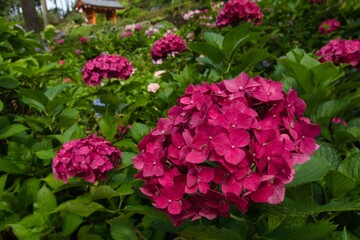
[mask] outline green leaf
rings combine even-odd
[[[337,171],[330,171],[324,178],[325,184],[334,198],[338,199],[344,196],[350,191],[355,188],[355,181],[351,178],[348,177]]]
[[[138,151],[137,146],[132,139],[125,138],[123,139],[122,139],[114,144],[117,148],[122,149],[128,149],[132,151],[136,152]]]
[[[118,167],[121,169],[125,168],[132,165],[132,158],[135,157],[136,154],[131,152],[122,152],[122,161],[120,166]]]
[[[359,201],[349,202],[337,201],[333,201],[329,203],[324,205],[308,204],[304,204],[303,201],[290,199],[285,197],[285,199],[283,203],[276,205],[262,205],[263,210],[270,214],[276,215],[280,215],[288,217],[296,217],[300,216],[302,217],[307,215],[311,215],[324,212],[335,212],[356,211],[360,211],[360,205]]]
[[[139,142],[150,130],[150,129],[147,125],[140,123],[134,122],[131,126],[130,130],[130,134],[133,138],[135,141]]]
[[[313,80],[315,84],[315,86],[331,86],[332,83],[337,80],[344,75],[344,72],[340,68],[335,66],[331,63],[330,62],[326,62],[324,63],[316,66],[310,69],[313,74]]]
[[[50,187],[55,190],[61,186],[64,185],[63,181],[59,180],[60,181],[56,181],[56,180],[53,173],[51,173],[45,178],[41,179],[42,181],[46,182],[46,184]]]
[[[331,100],[324,102],[320,103],[316,111],[312,116],[314,119],[318,120],[322,118],[331,118],[336,116],[336,114],[345,109],[350,103],[350,101],[345,99],[341,99],[337,100]]]
[[[195,43],[195,42],[189,44],[189,48],[193,51],[199,54],[203,54],[204,56],[208,58],[216,64],[219,65],[221,64],[224,57],[223,52],[218,48],[210,44],[206,43],[200,43],[202,42]]]
[[[330,164],[332,169],[335,170],[338,168],[341,161],[341,158],[338,152],[334,146],[332,144],[324,142],[319,142],[320,146],[321,147],[317,150],[317,154],[318,154],[325,160]]]
[[[52,191],[47,188],[45,183],[42,188],[39,191],[37,195],[37,198],[34,204],[34,206],[35,212],[40,214],[45,217],[54,211],[56,210],[57,204],[56,198]]]
[[[117,240],[136,240],[138,239],[136,233],[132,227],[128,223],[124,222],[118,222],[118,223],[111,225],[110,231],[112,239]]]
[[[105,210],[105,207],[98,203],[94,202],[90,202],[90,200],[88,199],[84,199],[78,198],[74,200],[69,200],[65,202],[58,206],[56,210],[57,212],[62,211],[68,211],[76,214],[83,217],[87,217],[91,215],[93,213],[97,211],[101,211]]]
[[[49,100],[53,100],[56,96],[66,88],[68,87],[68,84],[58,84],[60,85],[56,85],[47,89],[44,94]]]
[[[48,102],[48,98],[42,93],[38,91],[29,89],[20,89],[20,93],[21,101],[28,105],[33,107],[41,111],[45,112],[45,106],[46,106]]]
[[[21,124],[12,124],[10,125],[0,129],[0,139],[4,139],[12,136],[22,132],[28,129],[28,128]]]
[[[326,239],[332,235],[336,228],[336,226],[329,222],[325,221],[319,221],[315,223],[305,224],[298,224],[292,223],[284,224],[280,226],[273,231],[264,236],[276,240],[292,239],[293,240],[315,240]]]
[[[131,183],[122,183],[120,187],[115,190],[122,196],[129,195],[130,195],[134,193],[133,184]]]
[[[218,49],[222,49],[223,39],[225,38],[221,35],[216,33],[210,32],[205,32],[203,35],[206,42],[218,48]]]
[[[46,160],[53,159],[56,155],[56,151],[53,149],[49,149],[45,150],[42,150],[35,152],[35,154],[39,159]]]
[[[113,139],[118,129],[118,127],[119,123],[117,119],[107,112],[106,112],[102,118],[101,119],[99,124],[100,130],[103,136],[109,140]]]
[[[168,221],[168,217],[162,212],[150,206],[138,205],[140,206],[133,206],[129,205],[124,208],[124,209],[127,213],[128,212],[132,214],[137,214],[135,213],[141,214],[147,216],[152,216]]]
[[[227,59],[231,60],[233,55],[235,51],[241,44],[245,43],[249,35],[248,30],[249,32],[250,25],[249,23],[245,23],[238,26],[234,28],[226,34],[223,40],[222,48],[225,55]]]
[[[314,85],[312,81],[311,71],[304,66],[298,63],[290,61],[291,60],[286,59],[282,59],[278,61],[285,69],[286,76],[287,75],[294,78],[304,90],[307,94],[308,93],[314,90]]]
[[[76,214],[75,214],[68,212],[64,212],[62,215],[63,226],[63,230],[61,234],[61,236],[67,237],[68,236],[72,234],[80,225],[84,221],[82,217]]]
[[[19,199],[24,207],[34,203],[36,201],[38,192],[40,189],[40,183],[39,179],[35,178],[29,178],[25,180],[21,186],[18,195]]]
[[[9,226],[11,227],[14,234],[18,239],[25,240],[40,240],[40,234],[38,233],[32,233],[30,230],[19,224],[10,224]]]
[[[93,227],[93,225],[83,225],[79,230],[77,234],[77,239],[80,240],[103,240],[103,237],[97,234],[94,234],[90,233],[90,232]]]
[[[103,199],[109,199],[113,197],[120,196],[119,192],[116,191],[112,188],[106,185],[102,185],[95,187],[96,186],[91,186],[90,191],[90,197],[92,200]]]
[[[315,152],[315,153],[308,162],[305,163],[301,165],[298,165],[294,168],[296,169],[296,173],[293,181],[286,186],[290,187],[293,187],[302,184],[315,181],[321,180],[324,175],[330,170],[330,164],[325,160],[323,156],[320,155],[320,152]]]
[[[7,174],[5,174],[1,176],[0,179],[0,198],[1,200],[4,190],[5,192],[5,187],[7,178]]]
[[[3,110],[4,106],[3,102],[0,100],[0,112]]]
[[[121,87],[120,91],[126,94],[127,93],[130,91],[137,89],[143,86],[144,84],[143,82],[133,81],[128,81],[130,82],[125,82],[125,84],[121,86]]]
[[[1,75],[0,78],[0,87],[8,89],[13,89],[19,86],[20,84],[20,83],[14,76],[10,75]]]
[[[340,172],[344,174],[344,175],[354,179],[358,181],[360,181],[360,153],[355,153],[357,154],[353,154],[345,159],[340,165],[338,169],[339,171]]]
[[[188,239],[205,240],[222,240],[227,239],[238,240],[242,240],[243,238],[236,233],[230,230],[225,228],[221,228],[221,229],[211,225],[209,226],[192,226],[188,227],[184,230],[181,232],[181,236],[183,236]]]
[[[242,54],[239,60],[241,62],[240,65],[235,68],[232,72],[234,76],[239,74],[241,72],[245,71],[248,67],[252,66],[261,61],[265,59],[268,55],[267,51],[266,49],[262,49],[252,48],[243,54]]]

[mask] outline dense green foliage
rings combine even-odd
[[[257,26],[248,23],[222,29],[205,26],[195,17],[174,30],[175,24],[157,19],[143,24],[143,28],[122,39],[119,35],[125,31],[122,25],[103,23],[96,26],[74,26],[64,33],[49,26],[42,34],[42,43],[38,42],[39,36],[24,32],[16,23],[8,23],[0,17],[0,238],[39,239],[131,239],[241,239],[360,239],[360,79],[360,71],[346,64],[320,63],[314,53],[331,39],[337,38],[350,39],[360,38],[360,3],[356,1],[329,1],[322,5],[312,5],[305,1],[271,0],[258,3],[264,14],[263,25]],[[287,187],[285,201],[280,205],[254,204],[246,215],[232,208],[230,218],[219,217],[215,220],[187,221],[175,229],[165,214],[152,207],[149,201],[139,190],[143,182],[134,178],[136,171],[131,160],[138,152],[136,145],[168,110],[184,92],[188,85],[234,78],[243,71],[252,76],[258,75],[282,82],[285,91],[293,87],[307,104],[306,116],[321,126],[321,135],[316,142],[321,146],[310,161],[298,167],[295,178]],[[122,165],[103,182],[91,184],[77,178],[71,179],[68,184],[55,180],[51,167],[52,160],[63,144],[71,140],[87,136],[93,133],[100,134],[121,150],[123,158]],[[124,56],[133,63],[136,72],[126,81],[104,80],[104,86],[88,87],[82,80],[81,70],[86,62],[104,52]],[[195,36],[187,39],[189,50],[166,60],[161,66],[153,64],[150,57],[151,45],[171,28],[185,39],[191,31]],[[320,22],[329,18],[338,18],[343,25],[340,30],[328,36],[320,35],[317,31]],[[147,92],[148,83],[159,83],[160,89],[155,93]],[[149,37],[144,31],[153,26],[160,31]],[[118,133],[118,125],[132,127],[126,132]],[[340,118],[348,124],[334,123],[332,118]],[[210,9],[206,16],[215,18],[217,13]],[[167,71],[158,78],[153,74],[160,70]],[[99,106],[94,103],[97,98],[106,106]],[[87,36],[87,42],[79,43],[82,36]],[[55,39],[63,39],[65,44],[59,44]]]

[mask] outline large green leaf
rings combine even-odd
[[[109,186],[105,185],[101,185],[96,187],[95,186],[91,186],[90,191],[90,197],[92,200],[103,199],[109,199],[113,197],[120,196],[119,192],[115,191],[114,189]]]
[[[13,89],[19,86],[20,84],[20,83],[14,76],[10,75],[1,75],[0,78],[0,87],[8,89]]]
[[[312,74],[309,69],[299,63],[293,62],[287,59],[282,59],[278,61],[281,63],[279,64],[283,65],[286,71],[285,73],[291,77],[293,77],[304,90],[307,93],[312,92],[314,88],[314,84],[312,81]]]
[[[57,204],[56,198],[52,191],[46,187],[46,184],[44,184],[42,188],[39,191],[37,195],[36,201],[34,202],[34,206],[35,212],[40,214],[44,217],[45,217],[54,211],[56,210]]]
[[[3,102],[0,100],[0,112],[3,110],[4,106]]]
[[[341,173],[337,171],[331,171],[324,177],[324,181],[326,186],[329,190],[332,195],[334,199],[339,199],[344,196],[350,191],[355,188],[355,180],[346,176]]]
[[[54,149],[49,149],[45,150],[42,150],[35,152],[35,154],[39,159],[46,160],[53,159],[56,155],[56,153]]]
[[[274,215],[280,215],[289,217],[293,216],[294,217],[310,215],[316,214],[324,212],[337,212],[356,211],[360,211],[360,202],[358,201],[351,202],[333,201],[327,204],[322,205],[310,204],[306,204],[299,200],[295,200],[287,198],[285,198],[284,202],[280,204],[276,205],[261,205],[264,211]]]
[[[216,33],[210,32],[205,32],[203,35],[206,42],[218,48],[218,49],[222,49],[223,39],[225,38],[221,35]]]
[[[64,211],[62,215],[63,226],[63,230],[61,234],[61,236],[67,237],[68,236],[74,232],[80,225],[83,221],[83,218],[80,216],[76,214],[69,212]]]
[[[12,124],[10,125],[0,129],[0,139],[4,139],[12,136],[22,132],[28,129],[28,128],[21,124]]]
[[[252,48],[251,49],[247,51],[243,54],[241,56],[239,59],[240,63],[232,72],[233,75],[235,76],[239,74],[240,72],[244,71],[249,67],[250,67],[263,60],[268,56],[267,50],[266,49]]]
[[[138,142],[149,132],[150,128],[146,125],[142,123],[138,123],[136,122],[132,124],[130,130],[130,134],[133,138],[134,140]]]
[[[202,54],[208,58],[215,63],[215,64],[220,65],[224,58],[224,55],[222,51],[218,48],[210,44],[206,43],[199,42],[195,43],[195,42],[189,44],[189,48],[193,51],[199,54]]]
[[[36,90],[28,89],[20,89],[20,93],[21,101],[28,105],[33,107],[41,111],[44,111],[45,113],[47,102],[48,104],[48,99],[43,93]]]
[[[334,83],[333,82],[337,80],[344,75],[344,72],[340,68],[335,66],[331,63],[330,62],[326,62],[324,63],[316,66],[311,69],[311,71],[313,74],[313,80],[315,84],[315,86],[329,86]]]
[[[101,119],[99,124],[102,135],[109,140],[113,139],[118,129],[118,125],[119,125],[118,119],[113,116],[107,112],[106,112],[102,118]]]
[[[34,203],[36,201],[38,193],[40,189],[40,183],[39,179],[35,178],[29,178],[25,180],[21,186],[18,195],[19,199],[24,207]]]
[[[345,175],[354,179],[355,180],[360,181],[360,152],[353,154],[345,159],[340,165],[338,170]]]
[[[318,120],[322,118],[331,118],[336,116],[336,114],[345,109],[350,103],[350,101],[345,99],[341,99],[337,100],[331,100],[324,102],[320,103],[316,111],[312,116],[315,120]]]
[[[130,224],[129,224],[125,222],[119,222],[112,225],[111,226],[110,231],[112,239],[117,240],[136,240],[138,239],[136,233]]]
[[[121,169],[125,168],[132,165],[132,158],[135,157],[136,154],[131,152],[122,152],[122,162],[120,166],[118,167]]]
[[[336,228],[336,226],[329,222],[325,221],[319,221],[315,223],[305,224],[284,224],[280,226],[273,231],[264,236],[276,240],[292,239],[293,240],[322,240],[330,237]]]
[[[245,43],[249,35],[248,30],[249,32],[250,25],[249,23],[245,23],[238,26],[234,28],[225,35],[223,41],[222,47],[225,57],[229,60],[231,60],[233,55],[235,51],[241,44]]]
[[[105,207],[100,204],[96,202],[92,202],[88,199],[77,198],[77,199],[67,201],[58,206],[56,210],[58,212],[64,211],[68,211],[76,214],[83,217],[87,217],[91,215],[93,213],[97,211],[101,211],[105,210]]]
[[[293,181],[286,186],[291,187],[293,187],[302,184],[315,181],[321,180],[324,175],[330,170],[330,164],[325,160],[323,156],[320,155],[320,152],[315,152],[315,153],[309,161],[299,166],[299,165],[295,167],[296,171],[295,177]]]

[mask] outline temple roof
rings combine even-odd
[[[118,0],[78,0],[77,5],[76,3],[76,8],[78,8],[82,6],[83,5],[90,5],[94,7],[108,8],[121,9],[125,8],[124,6],[120,4]]]

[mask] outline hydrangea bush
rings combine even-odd
[[[133,160],[133,164],[140,171],[136,176],[146,183],[140,190],[152,199],[155,207],[164,211],[176,226],[188,218],[195,220],[201,218],[214,219],[217,215],[229,216],[230,203],[234,205],[245,214],[253,202],[266,202],[272,204],[281,203],[284,199],[286,184],[292,181],[295,172],[294,165],[306,163],[317,148],[314,138],[320,134],[320,127],[311,123],[308,118],[303,117],[306,107],[305,102],[299,98],[294,90],[290,90],[288,94],[282,91],[282,84],[259,76],[252,78],[242,72],[237,78],[214,84],[204,82],[200,85],[190,85],[178,100],[179,105],[172,107],[168,112],[168,118],[159,119],[157,126],[138,145],[140,152]]]
[[[242,22],[253,22],[256,24],[261,24],[263,16],[260,9],[256,3],[245,0],[229,0],[224,6],[221,10],[217,17],[216,22],[216,26],[221,27],[230,26],[228,25],[235,26]]]
[[[94,135],[91,135],[87,138],[73,140],[67,143],[63,144],[62,148],[58,151],[56,156],[52,162],[52,167],[54,175],[57,180],[61,179],[65,183],[67,183],[70,177],[77,177],[81,178],[93,184],[96,181],[105,181],[107,176],[106,174],[111,170],[116,169],[121,161],[121,151],[111,145],[111,143],[105,139]]]
[[[103,54],[88,61],[85,65],[82,70],[83,77],[83,81],[89,86],[96,86],[100,84],[103,79],[119,78],[123,80],[128,79],[133,72],[133,68],[131,63],[125,58],[118,55]]]
[[[319,49],[315,54],[320,57],[320,61],[323,62],[329,61],[335,63],[335,64],[346,63],[360,70],[360,40],[356,39],[351,40],[335,39],[329,41],[326,45]]]
[[[161,60],[165,60],[168,56],[169,55],[174,55],[178,53],[180,53],[186,50],[186,42],[179,36],[173,33],[171,33],[166,35],[162,38],[156,41],[153,45],[151,49],[151,56],[154,61]]]
[[[341,23],[336,19],[330,19],[325,21],[324,21],[320,24],[319,28],[319,32],[325,35],[326,35],[335,31],[341,26]]]

